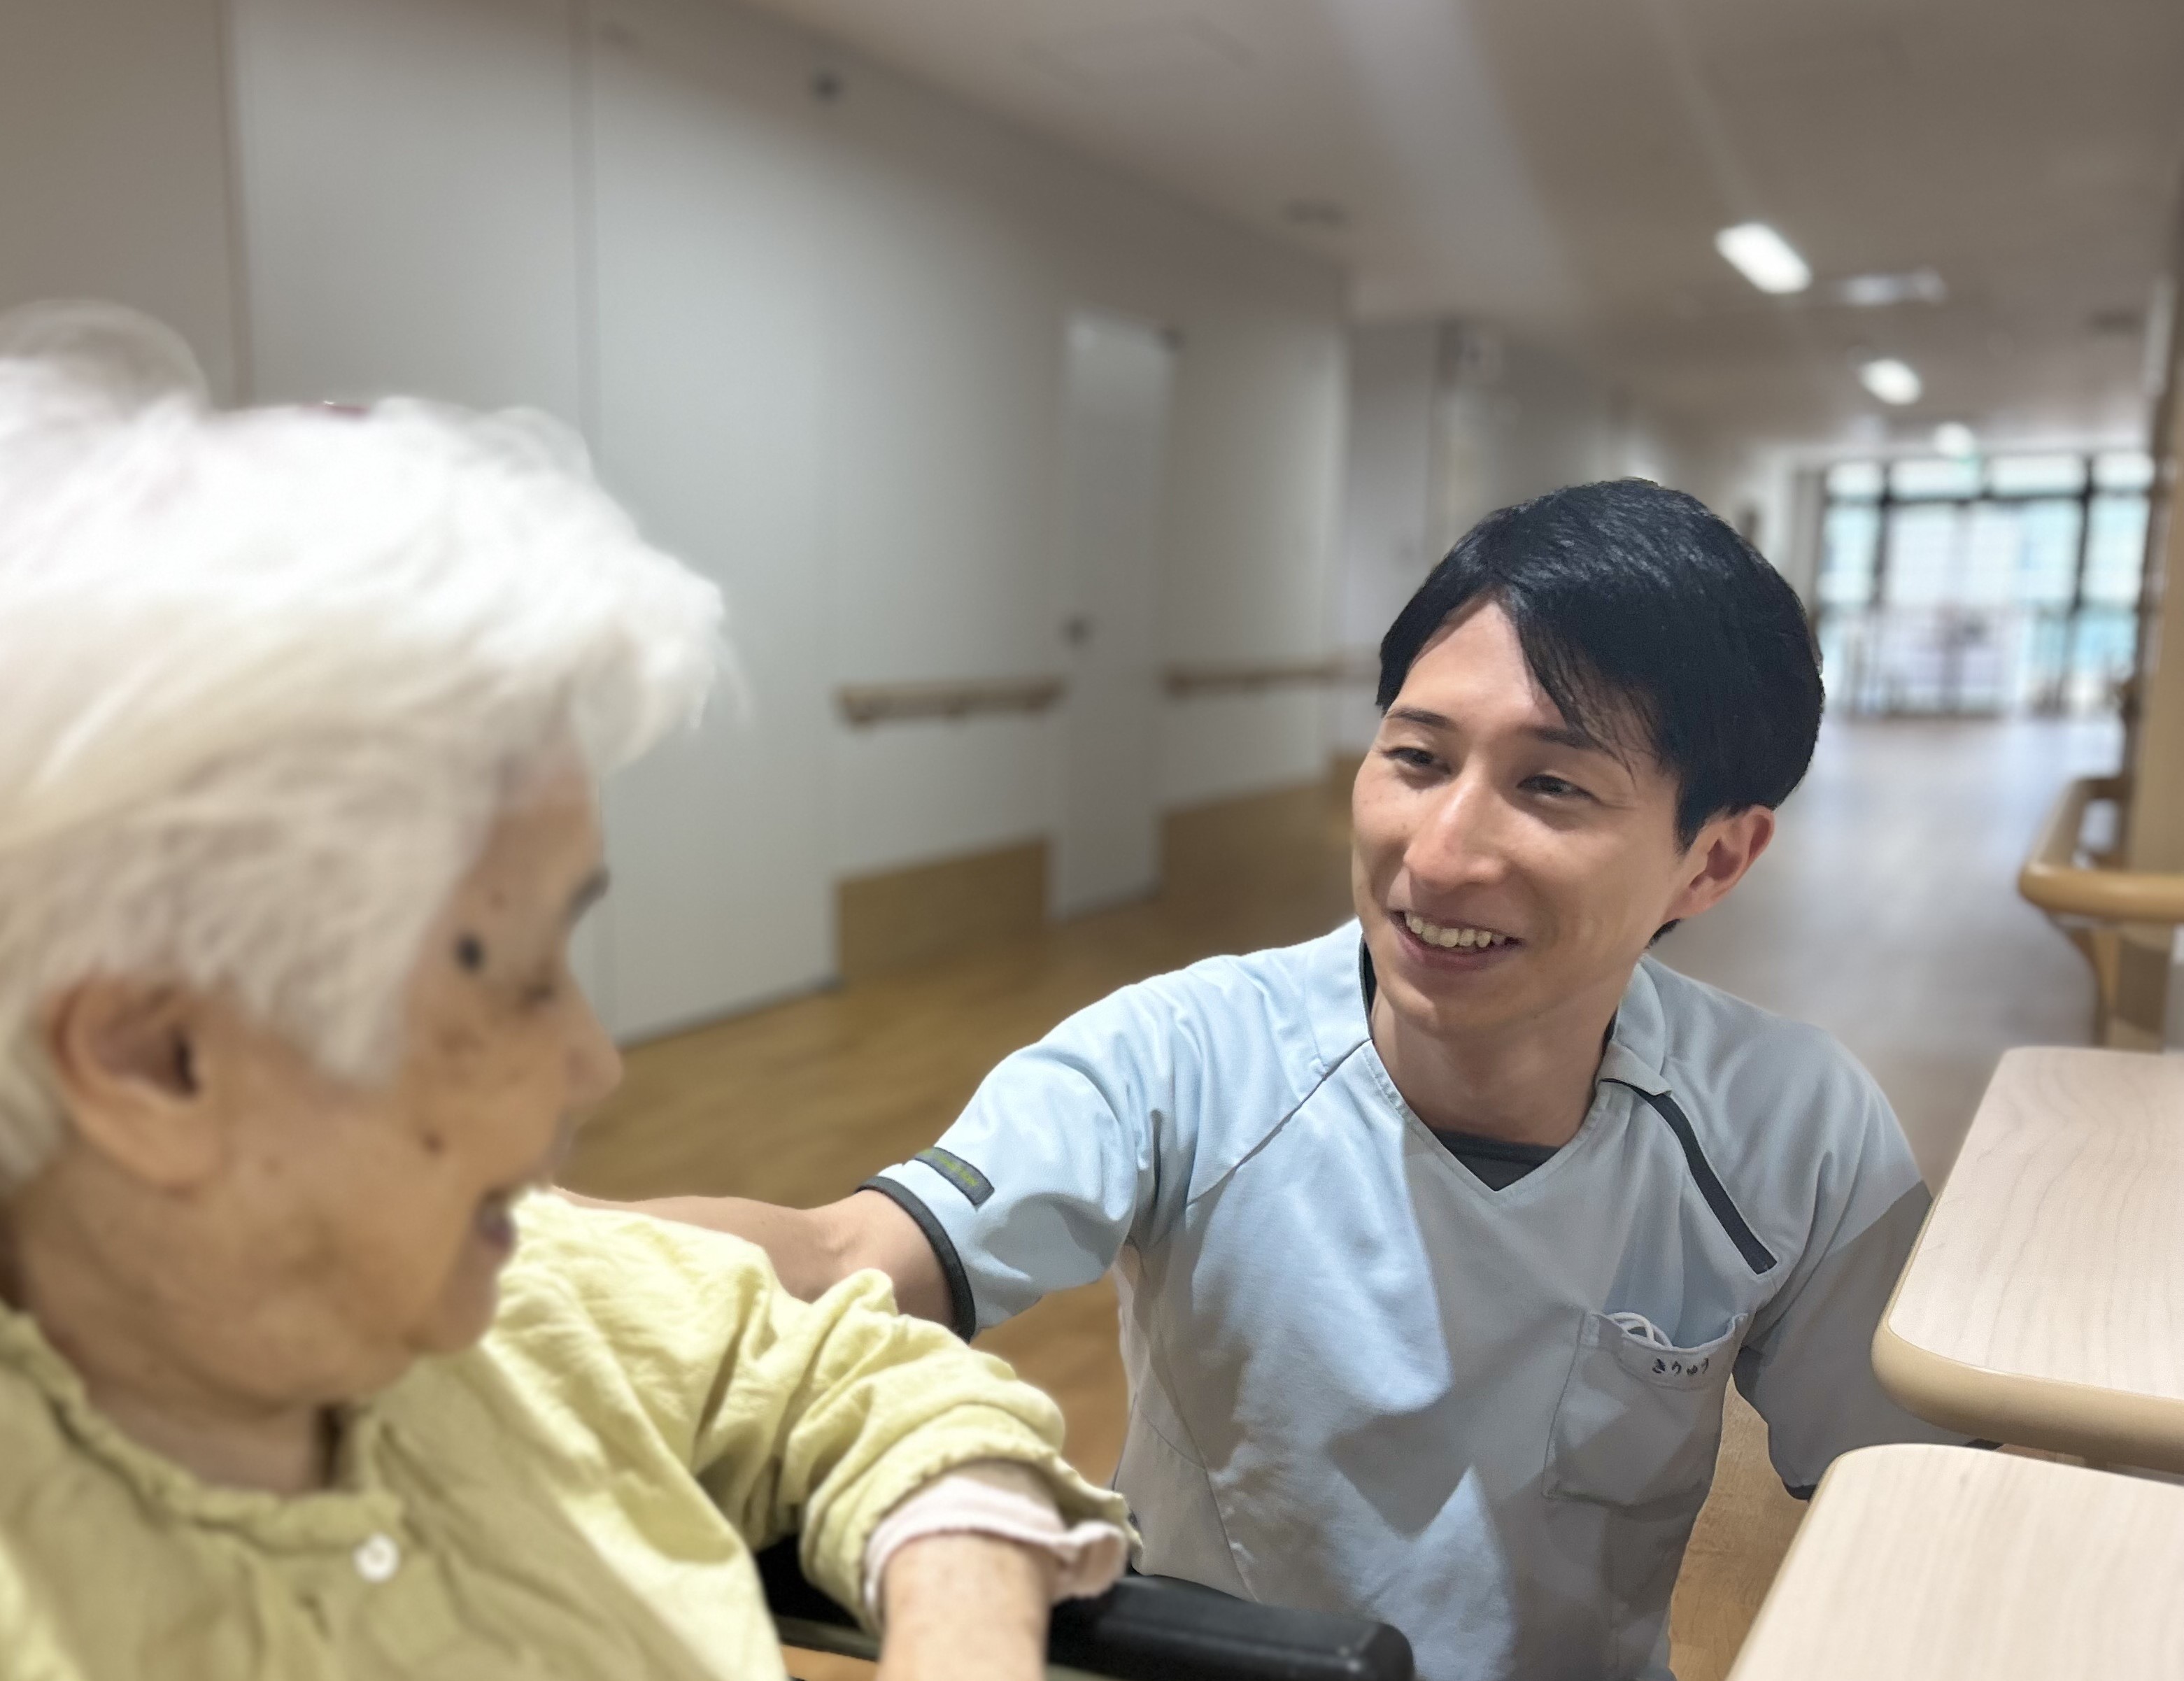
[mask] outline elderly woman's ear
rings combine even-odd
[[[81,983],[52,999],[42,1014],[44,1047],[52,1077],[75,1138],[118,1171],[150,1186],[170,1190],[189,1189],[218,1173],[228,1144],[220,1105],[209,1086],[219,1069],[217,1008],[186,988],[103,977]]]

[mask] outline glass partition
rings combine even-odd
[[[2153,466],[2142,451],[2109,451],[1841,462],[1828,469],[1815,610],[1832,707],[1857,714],[2091,713],[2109,708],[2133,659]]]

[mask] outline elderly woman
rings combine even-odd
[[[619,1060],[567,969],[570,927],[603,888],[595,782],[699,705],[716,665],[716,593],[643,543],[547,423],[390,403],[362,415],[301,409],[215,415],[183,391],[185,353],[148,325],[79,308],[0,326],[0,1669],[14,1681],[131,1678],[760,1678],[783,1673],[750,1550],[795,1528],[811,1576],[884,1630],[883,1676],[1034,1676],[1053,1596],[1104,1586],[1120,1566],[1119,1506],[1066,1468],[1052,1404],[936,1328],[896,1316],[880,1277],[865,1273],[808,1305],[785,1294],[758,1250],[716,1235],[527,1194],[551,1180],[577,1115],[616,1084]]]

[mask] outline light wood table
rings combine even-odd
[[[2021,1048],[2004,1054],[1874,1340],[1874,1367],[1884,1387],[1914,1413],[1975,1437],[2062,1451],[2103,1462],[2184,1472],[2184,1058],[2105,1050]]]
[[[1846,1454],[1827,1472],[1729,1679],[1734,1681],[2120,1681],[2184,1675],[2184,1487],[1965,1448],[1898,1444]]]

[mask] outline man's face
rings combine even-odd
[[[1521,1030],[1564,1014],[1590,1021],[1612,1013],[1635,964],[1662,924],[1704,909],[1725,893],[1771,834],[1771,815],[1758,809],[1710,822],[1687,849],[1677,842],[1675,780],[1654,762],[1635,722],[1614,742],[1594,742],[1573,728],[1535,682],[1507,614],[1488,602],[1444,626],[1413,664],[1357,776],[1353,790],[1353,894],[1383,996],[1400,1022],[1444,1038]]]

